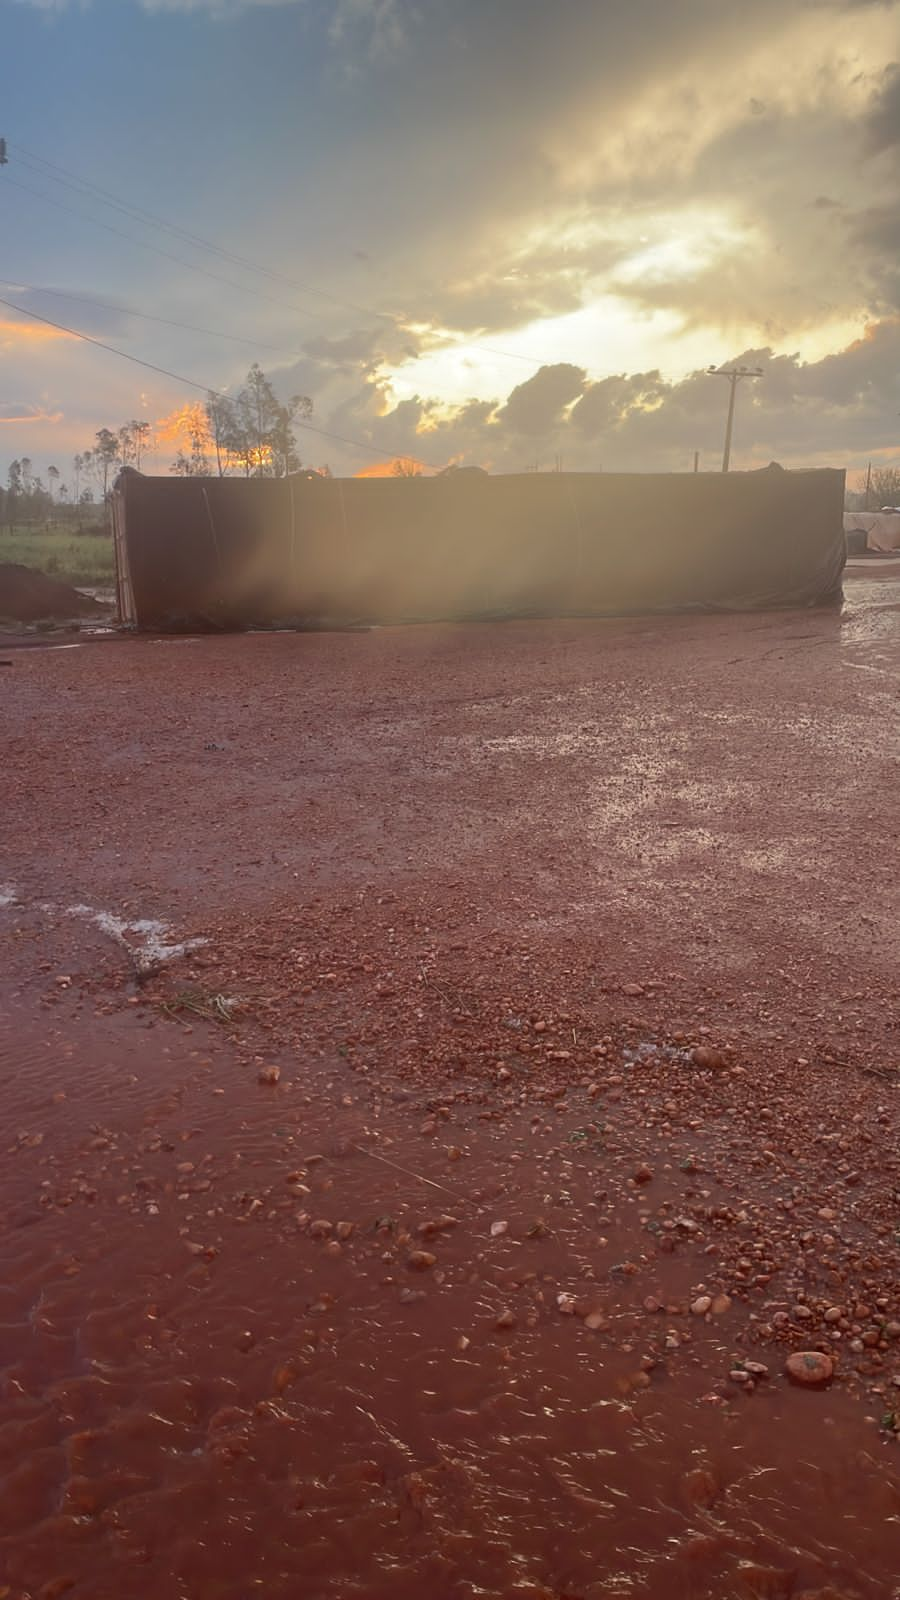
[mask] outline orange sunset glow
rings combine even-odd
[[[62,411],[50,412],[37,410],[29,413],[5,415],[1,418],[4,426],[13,425],[24,425],[57,424],[63,420],[64,415]]]
[[[154,425],[155,440],[158,447],[190,448],[192,437],[198,436],[212,444],[208,423],[203,405],[199,402],[190,402],[159,418]]]
[[[40,323],[23,322],[7,317],[0,317],[0,343],[5,347],[49,344],[61,341],[74,342],[81,342],[78,335]]]
[[[414,458],[405,456],[377,461],[365,466],[353,475],[358,478],[387,478],[400,476],[429,475],[433,470]]]
[[[223,470],[230,472],[245,472],[248,460],[228,450],[220,443],[217,448],[203,402],[188,402],[162,417],[155,424],[154,447],[161,452],[169,449],[189,455],[196,445],[214,461],[216,471],[220,460]],[[270,465],[272,458],[272,451],[266,447],[251,452],[248,459],[251,470]]]

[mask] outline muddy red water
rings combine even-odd
[[[900,1175],[896,1137],[896,591],[890,575],[850,579],[844,616],[710,618],[123,643],[15,653],[6,692],[2,1090],[6,1138],[0,1247],[0,1593],[11,1597],[345,1597],[876,1596],[900,1594],[900,1485],[893,1417],[900,1411]],[[788,1384],[784,1359],[801,1349],[830,1353],[836,1378],[822,1390]]]

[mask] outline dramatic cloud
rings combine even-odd
[[[658,372],[622,375],[591,382],[585,370],[564,364],[545,368],[513,390],[505,402],[472,402],[447,410],[420,398],[386,407],[384,388],[374,381],[352,395],[325,420],[325,426],[350,430],[373,450],[421,459],[437,469],[451,461],[505,470],[552,466],[560,456],[568,469],[645,471],[688,470],[695,450],[700,450],[705,470],[717,467],[721,455],[726,395],[723,384],[699,370],[680,380],[667,380]],[[737,361],[764,370],[759,381],[740,386],[736,419],[736,466],[760,466],[775,458],[786,465],[835,463],[859,447],[876,455],[892,451],[900,390],[900,318],[873,325],[845,350],[812,363],[757,347],[738,353]]]
[[[711,465],[721,447],[725,386],[704,376],[704,366],[751,351],[767,375],[740,392],[735,440],[737,460],[833,461],[890,448],[897,410],[897,317],[900,312],[900,77],[897,6],[885,0],[639,0],[368,0],[123,0],[115,7],[20,0],[15,13],[48,12],[33,36],[94,40],[97,78],[85,49],[73,84],[63,161],[115,192],[244,258],[215,256],[184,235],[165,235],[172,259],[145,261],[130,240],[141,224],[71,190],[49,196],[114,221],[127,238],[97,241],[67,218],[59,238],[79,233],[70,258],[55,260],[50,222],[33,250],[40,267],[12,259],[4,269],[107,302],[64,306],[44,290],[18,302],[216,388],[233,388],[256,354],[282,392],[312,395],[315,425],[359,443],[357,449],[309,433],[304,454],[346,469],[383,450],[441,464],[453,458],[508,469],[530,465],[688,467],[697,448]],[[110,359],[23,339],[10,347],[12,389],[66,413],[66,427],[114,422],[148,378]],[[77,116],[101,78],[117,140],[87,141]],[[120,69],[136,51],[157,51],[146,84],[102,67],[115,35]],[[13,191],[20,239],[31,239],[39,203]],[[177,411],[188,395],[160,382],[150,405],[156,416]],[[171,320],[143,327],[129,308]],[[9,169],[28,186],[55,179]],[[117,173],[117,143],[132,141]],[[64,147],[37,136],[50,157]]]
[[[58,424],[62,419],[62,413],[49,413],[27,403],[3,402],[0,406],[0,420],[4,425],[11,424],[21,424],[27,427],[42,424]]]
[[[866,144],[871,153],[879,154],[885,150],[894,149],[900,144],[900,65],[894,61],[885,71],[883,84],[865,120]]]
[[[543,367],[536,375],[514,388],[498,415],[501,423],[513,433],[535,436],[552,434],[562,421],[565,408],[583,393],[586,373],[570,364],[561,363],[554,366]]]

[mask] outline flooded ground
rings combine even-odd
[[[366,635],[104,642],[69,651],[20,651],[4,681],[7,722],[0,1081],[7,1133],[0,1240],[0,1595],[100,1600],[394,1597],[876,1597],[900,1595],[900,1476],[893,1418],[900,1409],[900,1168],[896,1138],[896,685],[899,663],[895,581],[867,574],[849,583],[846,613],[380,631]],[[809,1390],[786,1381],[785,1359],[800,1349],[830,1353],[835,1381]]]

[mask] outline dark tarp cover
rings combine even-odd
[[[628,613],[701,608],[752,609],[830,604],[840,599],[845,547],[842,521],[844,473],[833,469],[791,473],[774,466],[753,473],[652,475],[554,473],[493,476],[464,468],[429,478],[334,479],[304,474],[285,479],[148,477],[129,469],[120,475],[113,497],[121,617],[144,628],[412,621],[473,617]]]

